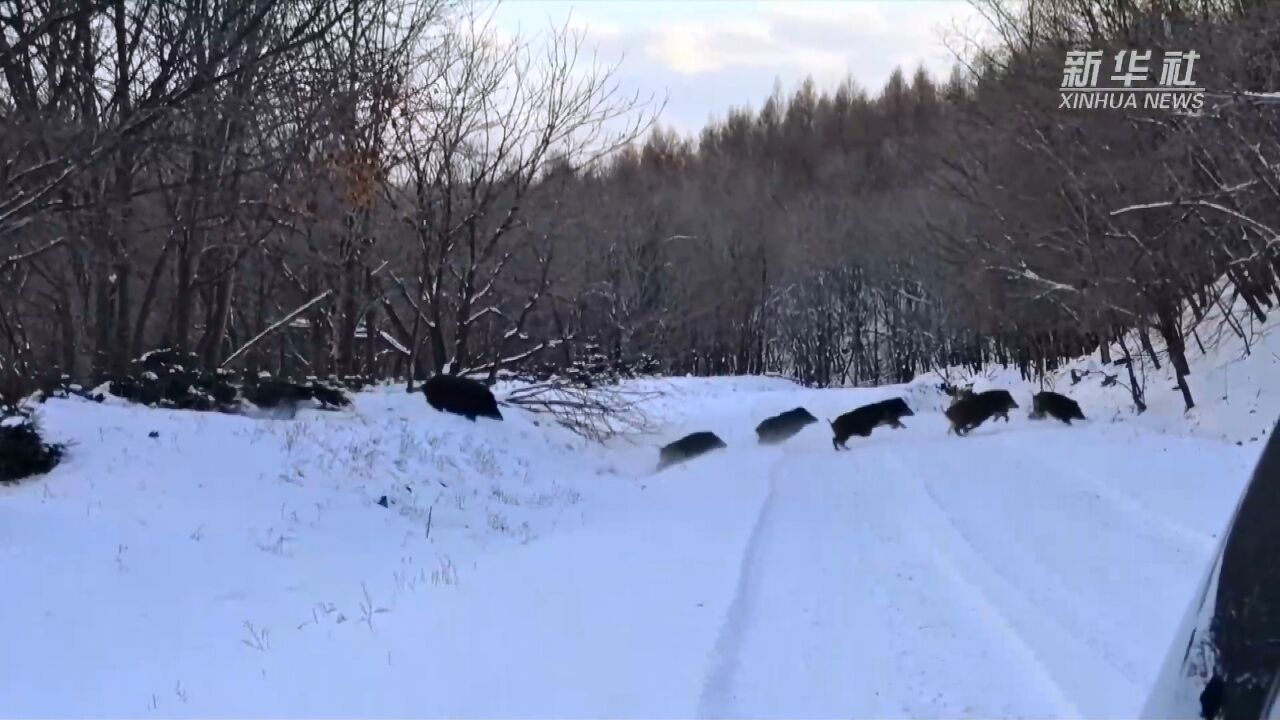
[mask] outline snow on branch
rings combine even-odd
[[[224,360],[219,367],[224,367],[265,337],[282,327],[320,301],[332,294],[333,290],[326,290],[268,327],[256,336],[248,341]]]
[[[1229,100],[1240,100],[1260,105],[1269,104],[1280,104],[1280,92],[1232,92],[1228,93],[1216,92],[1207,92],[1206,95],[1213,98]]]
[[[0,265],[0,272],[5,271],[22,262],[35,258],[64,244],[66,238],[58,238],[49,243],[34,250],[25,253],[21,253],[7,257]]]
[[[408,349],[388,332],[385,330],[380,330],[379,333],[382,338],[394,349],[404,355],[408,356],[412,354]]]
[[[563,344],[564,340],[554,339],[541,342],[519,353],[500,359],[495,362],[489,362],[478,366],[467,368],[466,373],[487,372],[519,364],[533,357],[542,351],[555,348]]]
[[[1240,212],[1211,201],[1196,199],[1182,199],[1158,202],[1127,206],[1110,212],[1111,217],[1117,216],[1131,212],[1145,210],[1178,207],[1201,207],[1231,216],[1258,230],[1275,237],[1278,233],[1268,226]]]
[[[486,306],[467,317],[463,324],[468,326],[477,322],[481,319],[489,315],[502,315],[502,314],[499,308],[492,306]]]
[[[1280,232],[1269,226],[1253,218],[1238,211],[1215,202],[1199,199],[1181,199],[1129,206],[1112,211],[1110,216],[1116,216],[1130,212],[1153,209],[1177,207],[1200,207],[1233,217],[1266,237],[1266,241],[1268,248],[1280,241]]]
[[[1080,290],[1070,285],[1054,281],[1047,279],[1035,272],[1025,265],[1023,265],[1019,268],[1014,268],[1004,267],[992,268],[1004,273],[1011,279],[1022,279],[1034,282],[1053,290],[1068,292],[1079,294]]]

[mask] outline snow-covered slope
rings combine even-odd
[[[595,447],[522,411],[506,409],[507,422],[470,422],[431,411],[419,396],[385,388],[359,395],[352,411],[267,420],[51,400],[39,416],[51,440],[70,443],[66,460],[46,478],[0,489],[0,573],[6,589],[0,634],[0,716],[457,716],[461,717],[922,716],[1132,716],[1138,711],[1260,446],[1179,435],[1084,398],[1091,421],[1070,427],[1015,416],[961,438],[947,436],[941,395],[924,379],[908,387],[816,391],[773,378],[683,379],[635,383],[666,393],[648,406],[662,424],[660,435]],[[764,417],[802,404],[822,419],[898,393],[918,410],[905,430],[881,429],[838,454],[822,421],[780,447],[758,448],[752,428]],[[653,473],[657,445],[694,430],[714,430],[730,447],[660,473]]]
[[[1148,411],[1135,416],[1129,391],[1120,384],[1129,382],[1126,368],[1101,362],[1098,353],[1081,358],[1050,374],[1044,384],[1023,381],[1015,368],[990,367],[976,375],[957,369],[922,376],[910,385],[922,400],[929,401],[925,388],[935,386],[945,376],[958,383],[973,382],[977,391],[997,387],[1011,389],[1020,405],[1030,403],[1031,395],[1043,388],[1066,394],[1077,400],[1092,420],[1130,422],[1151,430],[1246,444],[1262,442],[1280,417],[1280,312],[1265,324],[1251,324],[1243,311],[1238,309],[1236,313],[1249,340],[1245,341],[1222,324],[1216,316],[1207,317],[1192,336],[1187,352],[1191,373],[1188,377],[1196,407],[1186,412],[1184,400],[1158,338],[1151,338],[1163,362],[1158,370],[1149,360],[1138,359],[1134,369],[1144,390]],[[1103,386],[1106,375],[1118,376],[1118,384]],[[1072,370],[1082,376],[1078,384],[1072,384]],[[934,397],[935,407],[945,406],[945,399]],[[1112,351],[1112,358],[1123,357],[1118,347]],[[1130,337],[1130,349],[1136,351],[1137,341]]]

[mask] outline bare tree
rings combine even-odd
[[[435,372],[495,371],[553,345],[554,339],[531,343],[525,331],[531,312],[546,298],[557,238],[553,227],[533,232],[523,213],[535,195],[554,185],[556,173],[573,173],[633,139],[648,123],[637,98],[621,96],[611,67],[581,63],[582,37],[566,27],[549,33],[539,57],[521,37],[500,43],[490,26],[490,16],[468,13],[457,21],[439,52],[420,71],[396,134],[398,162],[393,200],[395,213],[412,234],[418,259],[411,281],[400,282],[415,315],[414,332],[408,343],[416,354],[422,344]],[[499,289],[518,265],[533,275],[520,296],[501,302]],[[492,335],[485,347],[477,347],[485,331]]]

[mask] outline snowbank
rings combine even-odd
[[[1015,368],[990,367],[975,377],[958,368],[919,377],[906,390],[927,409],[946,407],[947,397],[932,391],[946,373],[956,382],[974,382],[976,391],[1001,387],[1012,391],[1018,403],[1029,409],[1031,396],[1042,389],[1064,393],[1077,400],[1091,421],[1130,422],[1150,430],[1244,444],[1261,443],[1280,418],[1280,313],[1275,313],[1267,324],[1245,324],[1247,341],[1225,328],[1215,315],[1208,317],[1190,340],[1187,352],[1191,373],[1188,377],[1196,407],[1188,412],[1171,366],[1163,359],[1158,370],[1148,362],[1137,362],[1135,370],[1145,388],[1146,413],[1135,414],[1129,391],[1123,385],[1128,382],[1127,368],[1102,362],[1098,353],[1073,361],[1050,375],[1042,385],[1024,381]],[[1117,384],[1102,386],[1107,375],[1119,376]],[[1072,383],[1071,371],[1084,375],[1077,385]],[[1112,352],[1113,359],[1123,357],[1117,345]],[[1157,337],[1151,337],[1158,352],[1162,352]],[[1130,339],[1130,351],[1136,351],[1137,341]]]
[[[39,482],[0,489],[0,574],[9,590],[0,623],[0,710],[13,716],[239,716],[674,717],[743,715],[915,717],[1134,716],[1140,707],[1259,448],[1176,434],[1187,424],[1158,403],[1141,419],[1124,412],[1122,391],[1085,385],[1074,391],[1094,420],[1072,427],[1015,416],[961,438],[947,437],[943,395],[927,377],[903,388],[811,390],[777,378],[634,380],[628,387],[664,392],[646,405],[659,422],[656,433],[595,446],[521,409],[504,409],[505,422],[465,420],[430,410],[421,395],[386,386],[357,394],[349,411],[302,411],[292,421],[163,410],[71,399],[47,401],[38,412],[50,440],[69,444],[65,462]],[[822,420],[896,394],[917,409],[904,430],[881,429],[836,454],[823,421],[779,447],[757,447],[753,428],[764,417],[802,405]],[[655,475],[656,447],[695,429],[715,431],[730,447]],[[1216,427],[1248,427],[1234,401],[1204,404]],[[1261,360],[1250,360],[1256,398],[1264,398]],[[1013,387],[1007,374],[986,381]],[[1228,377],[1244,383],[1238,362]]]

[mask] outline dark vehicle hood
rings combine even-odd
[[[1257,720],[1280,717],[1277,693],[1280,688],[1280,435],[1280,424],[1276,425],[1216,551],[1173,639],[1141,716],[1152,719],[1201,718],[1201,693],[1215,673],[1226,685],[1224,702],[1217,716],[1231,720]]]

